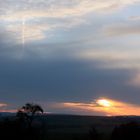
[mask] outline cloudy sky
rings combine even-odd
[[[0,0],[0,111],[13,111],[28,102],[33,102],[42,105],[46,112],[74,114],[95,115],[140,115],[140,30],[140,0]],[[127,112],[123,111],[127,108],[128,108]]]

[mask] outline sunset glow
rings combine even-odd
[[[98,101],[97,99],[97,104],[101,105],[99,106],[107,107],[111,107],[112,105],[112,104],[109,100],[105,99],[99,99]]]
[[[106,98],[100,99],[100,98],[96,100],[94,101],[96,102],[85,103],[79,102],[73,103],[75,102],[70,102],[60,103],[56,104],[56,107],[59,108],[63,108],[81,111],[81,112],[86,113],[84,112],[89,112],[89,114],[103,114],[107,116],[129,115],[140,115],[140,106],[138,105],[134,105],[132,104],[119,101],[110,99],[104,99]]]

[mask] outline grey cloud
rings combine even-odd
[[[0,86],[1,94],[0,96],[2,100],[6,98],[10,101],[11,99],[27,101],[25,100],[35,100],[68,101],[88,101],[95,98],[102,96],[106,96],[108,97],[115,98],[127,101],[128,100],[133,101],[132,98],[134,95],[138,95],[139,89],[133,88],[124,84],[128,80],[131,73],[130,71],[120,70],[106,70],[97,68],[99,61],[83,61],[77,60],[73,58],[68,57],[67,58],[65,54],[64,57],[59,57],[59,51],[54,60],[52,59],[45,60],[39,59],[34,59],[12,60],[8,59],[2,60],[0,62],[1,67],[0,72]],[[137,100],[137,97],[134,97],[133,99]],[[127,94],[127,99],[125,98]],[[67,53],[69,52],[64,52]]]
[[[135,35],[140,34],[140,30],[139,23],[134,23],[128,22],[130,23],[123,23],[111,25],[107,27],[104,28],[103,31],[105,35],[112,36],[120,36],[131,35]]]
[[[117,99],[127,101],[125,102],[139,103],[138,97],[140,89],[126,84],[126,83],[134,72],[129,70],[117,69],[103,69],[98,67],[99,64],[102,65],[105,62],[92,59],[93,60],[79,59],[75,58],[75,53],[79,53],[79,46],[82,47],[81,42],[82,41],[61,43],[53,43],[41,45],[41,43],[33,44],[28,44],[24,51],[24,56],[19,59],[12,57],[21,53],[21,46],[13,44],[6,43],[2,43],[4,38],[6,40],[7,34],[5,31],[5,35],[1,34],[0,47],[0,67],[1,65],[0,74],[0,97],[2,101],[10,102],[14,103],[16,101],[17,103],[29,101],[45,100],[48,101],[88,101],[103,96]],[[9,46],[13,45],[13,47]]]

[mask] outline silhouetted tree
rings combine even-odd
[[[26,103],[25,106],[24,106],[18,111],[21,111],[27,114],[31,114],[32,116],[39,112],[43,113],[44,112],[41,106],[37,104],[30,103]]]
[[[34,115],[37,113],[43,113],[44,112],[41,106],[37,104],[30,103],[26,103],[24,106],[19,109],[17,113],[17,117],[19,117],[21,119],[27,119],[25,120],[30,121],[30,125],[32,123]]]
[[[44,135],[44,130],[45,128],[42,121],[40,117],[37,117],[32,123],[33,118],[37,112],[39,112],[43,113],[43,111],[42,107],[36,104],[32,104],[28,103],[20,109],[18,111],[16,117],[7,117],[0,120],[0,140],[11,140],[9,139],[18,140],[42,140],[42,138]]]
[[[112,133],[111,140],[139,140],[140,138],[140,127],[138,123],[134,122],[130,122],[130,123],[120,125],[119,127],[115,127]]]
[[[20,123],[23,129],[24,128],[26,131],[26,135],[29,137],[25,139],[29,139],[38,140],[41,134],[40,133],[42,130],[42,128],[36,128],[36,126],[32,125],[36,122],[34,121],[33,120],[35,116],[35,114],[39,113],[43,113],[43,110],[41,106],[37,104],[29,103],[26,104],[19,109],[16,116],[17,116],[17,119]]]

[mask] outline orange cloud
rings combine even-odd
[[[87,103],[78,103],[70,102],[60,103],[59,107],[64,108],[68,108],[73,109],[79,111],[83,111],[87,112],[88,111],[91,115],[91,112],[97,112],[112,116],[123,115],[140,115],[140,106],[127,103],[114,100],[108,99],[102,98],[104,99],[98,99],[93,102]]]

